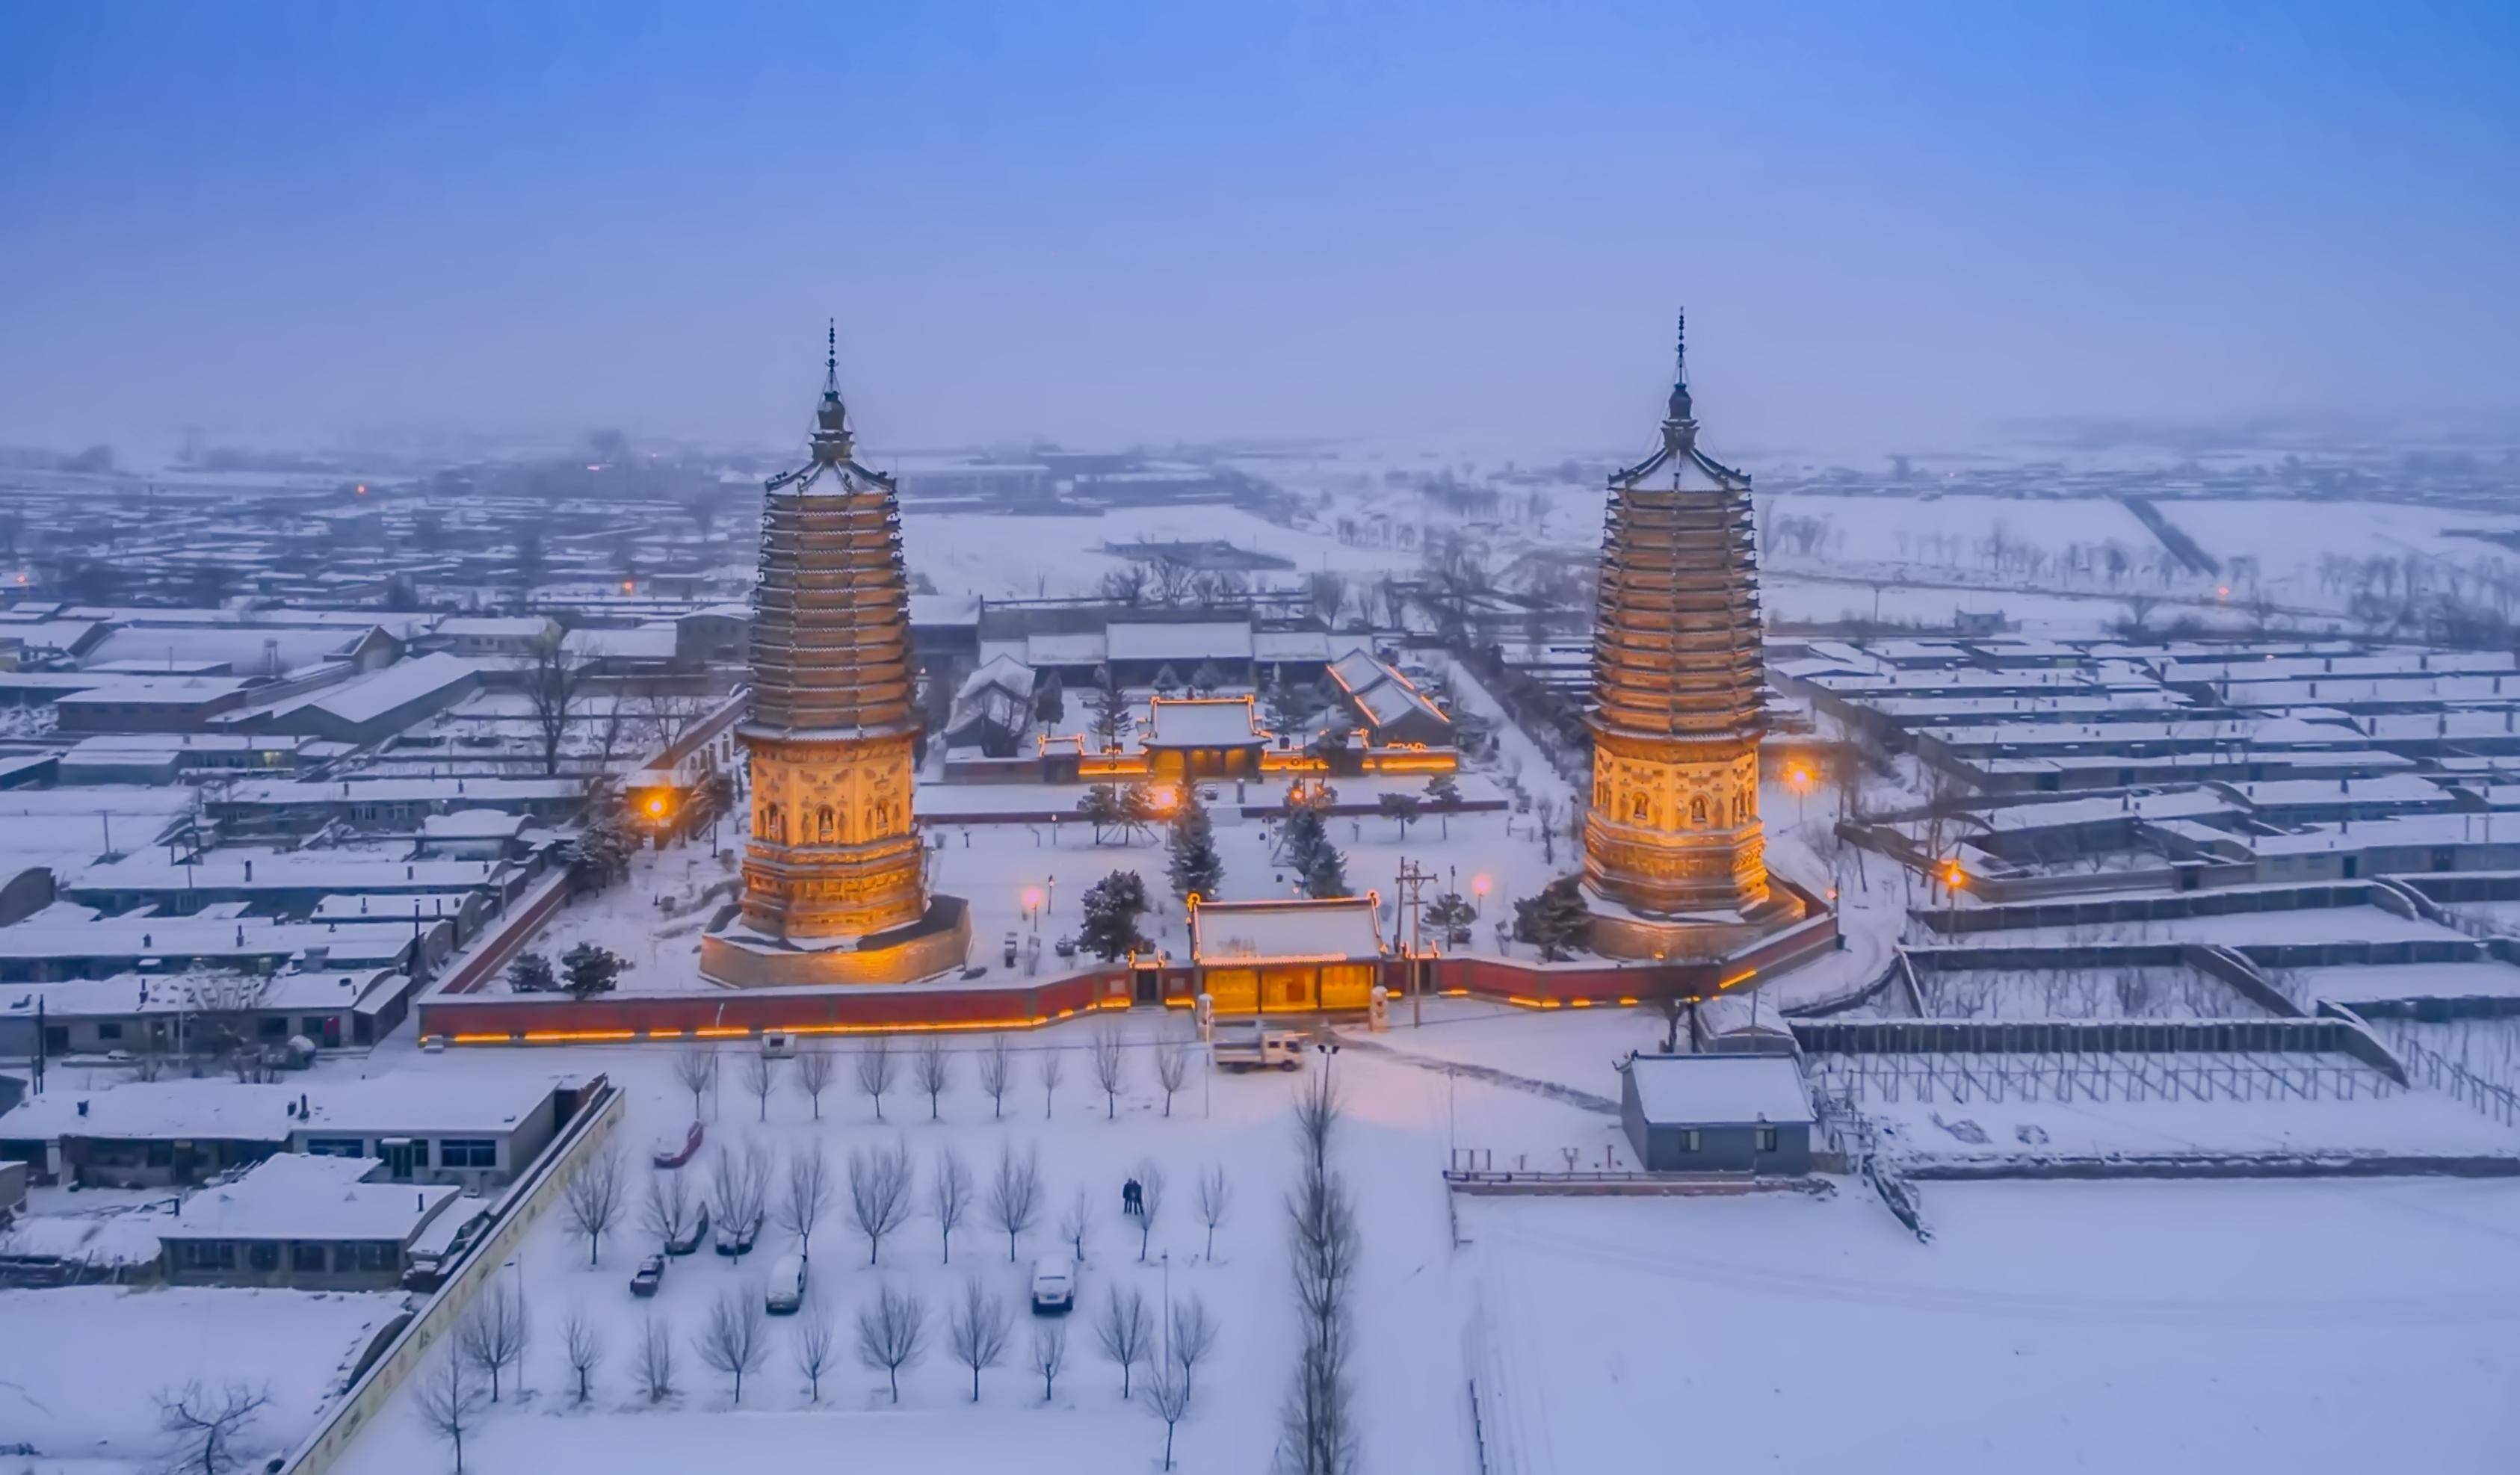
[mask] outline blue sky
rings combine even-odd
[[[839,316],[850,395],[872,439],[907,446],[1041,433],[1077,443],[1141,437],[1393,433],[1540,447],[1625,443],[1651,432],[1674,305],[1688,305],[1700,411],[1738,447],[1955,445],[2013,417],[2520,410],[2520,9],[2506,5],[1476,6],[598,6],[13,5],[0,24],[0,435],[46,444],[163,437],[187,424],[226,438],[390,428],[586,429],[743,440],[791,440],[814,380],[823,317]]]

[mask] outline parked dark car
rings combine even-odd
[[[739,1257],[749,1253],[752,1249],[760,1228],[758,1222],[746,1223],[728,1222],[718,1227],[715,1235],[715,1249],[718,1254]]]
[[[634,1296],[645,1298],[655,1295],[660,1285],[665,1269],[665,1258],[660,1255],[652,1255],[643,1260],[630,1282]]]
[[[702,1205],[695,1219],[682,1235],[667,1240],[662,1248],[665,1255],[672,1256],[687,1256],[695,1253],[701,1242],[708,1236],[710,1222],[707,1208]]]

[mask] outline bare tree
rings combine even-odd
[[[655,1404],[675,1395],[676,1358],[671,1330],[661,1318],[652,1314],[643,1324],[637,1368],[640,1391],[650,1404]]]
[[[768,1353],[768,1340],[763,1297],[744,1287],[731,1287],[723,1291],[711,1306],[708,1318],[695,1342],[704,1363],[733,1377],[733,1402],[740,1406],[744,1375],[758,1369]]]
[[[888,1284],[881,1287],[877,1298],[860,1309],[855,1322],[859,1359],[868,1369],[886,1371],[892,1403],[898,1404],[898,1374],[902,1368],[915,1364],[925,1348],[926,1319],[923,1304],[917,1295]]]
[[[1332,1077],[1326,1071],[1308,1075],[1296,1092],[1295,1122],[1299,1148],[1303,1153],[1308,1172],[1326,1174],[1329,1142],[1342,1117],[1342,1103]]]
[[[1059,1237],[1070,1245],[1075,1259],[1081,1266],[1086,1256],[1086,1241],[1092,1225],[1094,1197],[1088,1187],[1080,1185],[1075,1191],[1069,1207],[1062,1215],[1059,1226]]]
[[[1000,1034],[992,1036],[986,1049],[979,1057],[978,1072],[981,1088],[992,1097],[994,1118],[1002,1116],[1004,1095],[1012,1080],[1012,1053],[1010,1044],[1006,1036]]]
[[[415,1407],[425,1424],[452,1445],[456,1475],[464,1470],[463,1438],[478,1416],[484,1402],[479,1385],[471,1374],[460,1347],[451,1343],[443,1356],[433,1359],[420,1373],[415,1393]]]
[[[1003,1144],[1000,1157],[988,1193],[985,1209],[990,1224],[1008,1235],[1010,1264],[1016,1262],[1018,1236],[1032,1226],[1038,1216],[1042,1186],[1038,1147],[1028,1148],[1026,1154],[1018,1160],[1010,1144]]]
[[[674,1068],[676,1081],[692,1095],[695,1121],[701,1117],[702,1097],[710,1092],[717,1080],[718,1056],[713,1047],[696,1044],[685,1048],[676,1054]]]
[[[688,1179],[677,1170],[652,1170],[642,1207],[642,1226],[648,1232],[661,1241],[670,1243],[683,1237],[693,1228],[695,1221],[695,1202]]]
[[[770,1189],[770,1166],[767,1150],[760,1143],[747,1141],[737,1147],[721,1143],[711,1159],[711,1212],[719,1231],[744,1241],[757,1233],[766,1216]]]
[[[1155,1331],[1153,1319],[1140,1291],[1115,1285],[1108,1289],[1102,1313],[1098,1316],[1095,1326],[1096,1338],[1104,1358],[1123,1367],[1123,1399],[1130,1398],[1134,1365],[1148,1358]]]
[[[521,1291],[506,1276],[481,1292],[456,1328],[457,1345],[475,1369],[489,1377],[491,1403],[498,1403],[501,1393],[501,1376],[506,1368],[520,1363],[527,1335]]]
[[[604,1358],[605,1342],[601,1329],[579,1310],[572,1310],[562,1320],[561,1329],[564,1354],[575,1381],[577,1403],[584,1404],[590,1399],[592,1374]]]
[[[1214,1233],[1230,1217],[1232,1206],[1232,1185],[1222,1164],[1213,1164],[1202,1174],[1196,1184],[1196,1210],[1206,1229],[1206,1259],[1214,1261]]]
[[[776,1087],[775,1060],[766,1053],[754,1052],[742,1056],[742,1084],[747,1093],[755,1095],[758,1108],[758,1120],[766,1123],[767,1103]]]
[[[873,1101],[878,1122],[882,1120],[882,1098],[893,1083],[898,1063],[888,1036],[875,1036],[855,1056],[855,1075],[858,1088]]]
[[[1162,1469],[1172,1470],[1175,1433],[1191,1403],[1192,1385],[1188,1370],[1159,1358],[1153,1361],[1142,1391],[1144,1401],[1149,1411],[1166,1424],[1166,1441]]]
[[[1139,1216],[1142,1233],[1141,1262],[1147,1261],[1152,1230],[1158,1221],[1165,1194],[1166,1180],[1162,1169],[1151,1162],[1142,1162],[1136,1174],[1141,1185],[1141,1194]]]
[[[915,1078],[920,1088],[929,1097],[932,1121],[940,1119],[939,1097],[951,1086],[953,1057],[946,1050],[942,1036],[931,1034],[922,1038],[915,1050],[914,1062]]]
[[[1029,1366],[1044,1377],[1044,1399],[1047,1404],[1054,1398],[1056,1377],[1063,1370],[1066,1357],[1066,1326],[1063,1319],[1047,1319],[1036,1322],[1032,1330]]]
[[[907,1220],[914,1204],[915,1173],[906,1141],[890,1147],[852,1147],[847,1168],[850,1221],[870,1245],[870,1266],[878,1263],[881,1240]]]
[[[1164,1116],[1170,1117],[1174,1097],[1185,1085],[1191,1057],[1190,1042],[1181,1038],[1163,1042],[1157,1050],[1155,1064],[1157,1079],[1164,1095]]]
[[[940,1151],[929,1186],[929,1213],[939,1226],[941,1262],[950,1265],[950,1236],[967,1217],[974,1195],[974,1176],[968,1161],[957,1150],[949,1146]]]
[[[1117,1026],[1104,1025],[1096,1030],[1091,1050],[1091,1062],[1097,1084],[1106,1094],[1106,1121],[1116,1116],[1116,1094],[1125,1078],[1126,1041]]]
[[[778,1207],[780,1225],[798,1238],[800,1258],[810,1259],[810,1236],[832,1204],[834,1191],[831,1162],[818,1140],[792,1152],[788,1159],[785,1190]]]
[[[800,1318],[792,1344],[793,1355],[799,1371],[809,1379],[809,1402],[819,1403],[819,1379],[831,1367],[834,1347],[834,1331],[823,1303],[819,1298],[809,1298]]]
[[[1197,1292],[1191,1292],[1187,1299],[1172,1307],[1167,1353],[1170,1360],[1181,1371],[1186,1384],[1193,1379],[1196,1366],[1207,1361],[1214,1351],[1222,1327]]]
[[[832,1082],[836,1073],[836,1054],[829,1050],[816,1049],[803,1051],[797,1057],[796,1076],[801,1089],[809,1095],[814,1120],[819,1120],[821,1098]]]
[[[589,668],[574,664],[563,648],[563,636],[556,629],[535,642],[532,651],[518,662],[518,671],[537,738],[545,776],[557,775],[561,747],[585,699],[585,673]]]
[[[271,1401],[269,1386],[231,1381],[212,1391],[197,1379],[174,1391],[161,1391],[155,1397],[161,1430],[174,1437],[180,1452],[176,1461],[178,1468],[200,1471],[202,1475],[218,1475],[235,1462],[234,1445]]]
[[[948,1311],[948,1341],[952,1356],[972,1373],[972,1402],[979,1401],[981,1370],[999,1364],[1011,1335],[1012,1315],[1002,1298],[988,1293],[977,1276],[967,1276],[961,1301]]]
[[[562,1186],[562,1206],[570,1232],[588,1241],[591,1266],[600,1264],[601,1238],[618,1223],[627,1201],[625,1167],[618,1150],[605,1150],[588,1159]]]
[[[1045,1094],[1045,1118],[1050,1118],[1056,1090],[1064,1075],[1064,1052],[1058,1047],[1050,1047],[1043,1050],[1037,1062],[1038,1078]]]

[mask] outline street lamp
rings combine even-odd
[[[1786,769],[1784,776],[1787,784],[1797,795],[1797,821],[1798,827],[1807,817],[1807,796],[1814,780],[1812,772],[1805,764],[1795,763]]]
[[[1045,900],[1045,894],[1041,888],[1028,886],[1021,892],[1020,901],[1027,917],[1037,930],[1040,912]]]
[[[1483,916],[1484,900],[1492,887],[1492,879],[1486,872],[1473,875],[1471,886],[1474,896],[1474,916]]]

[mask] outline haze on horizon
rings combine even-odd
[[[1238,437],[1426,437],[1508,447],[1627,446],[1658,413],[1674,305],[1687,304],[1700,406],[1728,447],[1903,450],[1985,442],[2023,419],[2520,416],[2520,13],[2507,6],[1883,7],[1220,7],[167,6],[0,9],[1,442],[168,446],[187,425],[221,443],[595,428],[726,444],[791,444],[819,375],[824,317],[839,317],[844,384],[872,442],[907,447],[1048,436],[1072,444]]]

